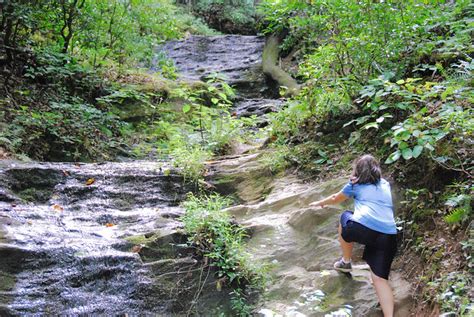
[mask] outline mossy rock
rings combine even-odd
[[[4,272],[0,271],[0,282],[1,280],[0,287],[0,292],[5,292],[12,291],[14,288],[16,283],[16,279],[15,276]]]
[[[144,262],[150,262],[165,259],[174,259],[190,253],[191,252],[187,247],[187,237],[181,232],[172,231],[167,233],[159,232],[152,232],[142,235],[131,236],[124,239],[133,244],[141,246],[139,254]]]
[[[21,198],[27,201],[31,201],[43,203],[48,201],[53,193],[56,185],[64,181],[66,176],[59,170],[46,168],[41,168],[18,169],[10,169],[5,172],[7,180],[7,183],[12,192],[19,196]]]
[[[17,192],[18,197],[27,202],[43,202],[48,201],[52,194],[52,190],[47,189],[27,188],[27,189]]]

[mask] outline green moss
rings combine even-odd
[[[145,235],[137,235],[126,237],[125,240],[135,245],[145,245],[153,241],[155,234],[153,234],[147,238]]]
[[[213,180],[213,182],[215,185],[219,185],[232,183],[235,181],[235,177],[231,175],[220,175],[219,177]]]
[[[0,271],[0,281],[1,279],[0,288],[0,292],[5,291],[11,291],[14,287],[16,283],[16,278],[12,275]]]
[[[28,188],[26,189],[21,191],[17,193],[18,197],[27,202],[33,202],[35,201],[44,202],[48,201],[51,196],[53,191],[49,189]]]

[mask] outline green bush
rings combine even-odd
[[[474,312],[474,304],[468,296],[472,289],[472,279],[464,272],[459,272],[455,271],[427,283],[431,293],[427,293],[431,300],[433,300],[439,303],[441,307],[441,312],[450,313],[461,316],[468,316]]]
[[[211,158],[211,153],[202,149],[199,145],[191,146],[187,146],[179,142],[175,142],[177,143],[171,145],[172,148],[170,154],[174,166],[180,169],[181,173],[185,178],[186,181],[191,181],[196,182],[203,178],[205,170],[205,162]]]
[[[256,34],[256,22],[258,18],[253,0],[196,0],[193,9],[196,14],[204,19],[209,25],[215,29],[225,33]]]
[[[97,97],[104,95],[113,91],[110,87],[106,87],[103,80],[93,71],[88,70],[68,55],[45,49],[31,54],[36,62],[26,66],[23,80],[20,85],[9,91],[7,95],[0,102],[11,106],[2,108],[0,119],[7,124],[1,125],[0,136],[0,145],[11,152],[39,160],[45,159],[74,161],[79,160],[99,160],[108,159],[122,147],[122,133],[127,125],[110,112],[108,106],[97,104]]]
[[[189,243],[197,250],[197,254],[210,260],[209,264],[217,269],[217,275],[222,282],[234,287],[232,305],[237,314],[244,316],[250,315],[250,310],[248,294],[253,290],[260,290],[265,285],[265,267],[253,261],[245,250],[245,243],[246,233],[244,229],[233,221],[229,214],[223,210],[230,205],[231,200],[216,194],[205,195],[200,197],[190,194],[183,204],[186,211],[182,219],[185,230],[189,237]]]
[[[53,103],[49,105],[48,110],[36,111],[26,106],[22,106],[9,114],[13,119],[5,130],[0,132],[0,138],[3,142],[3,146],[12,152],[25,154],[33,159],[42,159],[46,157],[53,160],[89,160],[97,158],[104,159],[109,158],[111,150],[119,146],[120,127],[124,125],[109,113],[101,111],[86,103]]]

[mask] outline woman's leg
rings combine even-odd
[[[353,245],[353,243],[349,243],[344,240],[341,235],[342,229],[341,223],[340,225],[339,223],[338,233],[339,231],[339,237],[338,237],[342,251],[343,255],[343,258],[346,263],[350,262],[351,260]]]
[[[393,317],[394,307],[394,302],[393,293],[391,288],[387,280],[376,275],[371,271],[372,280],[384,315],[384,317]]]

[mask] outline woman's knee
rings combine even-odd
[[[374,284],[377,283],[377,284],[380,283],[388,283],[388,280],[375,274],[376,273],[371,272],[372,278],[372,280]]]
[[[339,240],[341,240],[346,243],[351,243],[354,242],[350,239],[349,238],[346,231],[343,228],[339,233]]]

